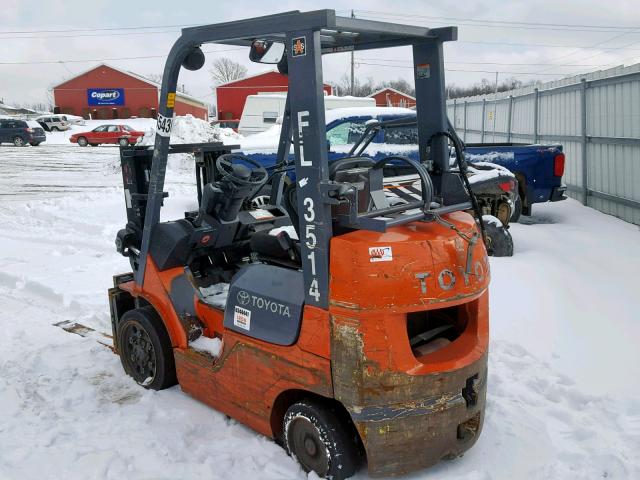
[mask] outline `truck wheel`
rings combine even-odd
[[[125,138],[122,138],[118,140],[119,145],[122,147],[127,147],[129,144],[129,140]]]
[[[78,145],[82,147],[86,147],[88,144],[88,142],[86,138],[84,137],[79,137],[77,140]]]
[[[175,364],[171,342],[161,319],[151,305],[125,312],[117,328],[117,347],[124,370],[129,375],[139,384],[147,389],[160,390],[173,386],[177,383]]]
[[[14,136],[13,142],[14,146],[19,147],[23,147],[25,144],[23,137],[17,136],[15,138]]]
[[[511,235],[507,228],[503,226],[500,220],[495,217],[488,215],[484,215],[482,219],[486,236],[487,249],[490,256],[501,257],[513,256],[513,240]]]
[[[522,201],[520,196],[517,192],[516,195],[514,202],[514,208],[511,217],[510,221],[514,223],[518,221],[522,213]]]
[[[285,446],[289,454],[295,458],[306,472],[313,471],[322,478],[330,478],[334,480],[342,480],[355,474],[358,466],[358,451],[355,443],[348,433],[348,428],[339,421],[337,416],[328,408],[314,401],[305,400],[294,404],[287,410],[283,423],[283,427]]]

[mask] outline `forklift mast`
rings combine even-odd
[[[288,66],[288,82],[287,115],[283,125],[278,153],[280,162],[288,158],[291,137],[293,139],[305,298],[306,304],[326,309],[328,305],[329,283],[329,247],[332,236],[331,204],[335,206],[339,184],[330,181],[325,134],[325,115],[322,68],[322,55],[326,54],[404,46],[411,46],[413,55],[420,162],[429,169],[435,198],[443,198],[446,193],[443,180],[449,170],[449,155],[445,138],[441,133],[447,130],[443,51],[443,42],[457,39],[456,27],[429,28],[341,17],[332,10],[319,10],[310,12],[295,11],[258,18],[184,29],[169,53],[164,70],[143,233],[139,266],[134,273],[136,284],[143,285],[152,229],[159,221],[172,125],[177,82],[181,66],[194,71],[204,66],[204,56],[200,48],[203,43],[249,46],[257,39],[284,44]],[[363,222],[354,228],[385,229],[384,225]],[[420,216],[408,216],[402,223],[428,217],[428,204]],[[399,220],[386,225],[400,224]]]

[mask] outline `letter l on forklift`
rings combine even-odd
[[[489,264],[476,219],[467,213],[471,196],[459,174],[450,171],[447,123],[442,42],[457,40],[455,27],[434,29],[340,17],[331,10],[287,13],[185,29],[170,51],[164,71],[154,147],[122,147],[121,155],[128,223],[117,235],[117,251],[129,257],[133,272],[117,276],[109,292],[115,348],[127,373],[144,387],[159,390],[177,384],[190,395],[284,445],[304,469],[335,480],[353,475],[364,460],[372,477],[405,474],[463,454],[479,438],[484,416],[487,372]],[[276,168],[269,172],[222,144],[170,145],[174,100],[180,67],[195,70],[204,65],[203,43],[247,46],[252,60],[276,64],[288,74],[289,90]],[[413,52],[420,162],[401,156],[376,162],[366,158],[347,158],[328,165],[321,55],[410,45]],[[199,208],[174,221],[160,222],[168,153],[195,152]],[[419,174],[421,201],[392,201],[382,184],[386,166],[400,162],[410,165]],[[193,347],[193,342],[217,339],[223,342],[217,356]],[[254,206],[250,200],[269,184],[271,188],[270,205]],[[295,163],[289,161],[290,144],[294,145]]]

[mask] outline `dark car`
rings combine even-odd
[[[27,121],[14,119],[8,119],[0,119],[0,143],[13,143],[14,146],[20,147],[29,144],[36,146],[47,140],[44,130],[36,124],[29,124]]]
[[[135,130],[126,125],[102,125],[89,132],[75,133],[69,137],[69,141],[84,147],[90,145],[95,146],[101,144],[118,144],[125,147],[131,144],[135,144],[144,136],[144,132]]]

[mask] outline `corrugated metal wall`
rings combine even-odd
[[[472,143],[482,142],[487,143],[507,142],[522,143],[561,143],[567,156],[564,180],[568,186],[569,195],[596,209],[640,225],[640,64],[565,79],[502,93],[448,100],[448,113],[458,132],[465,142]]]

